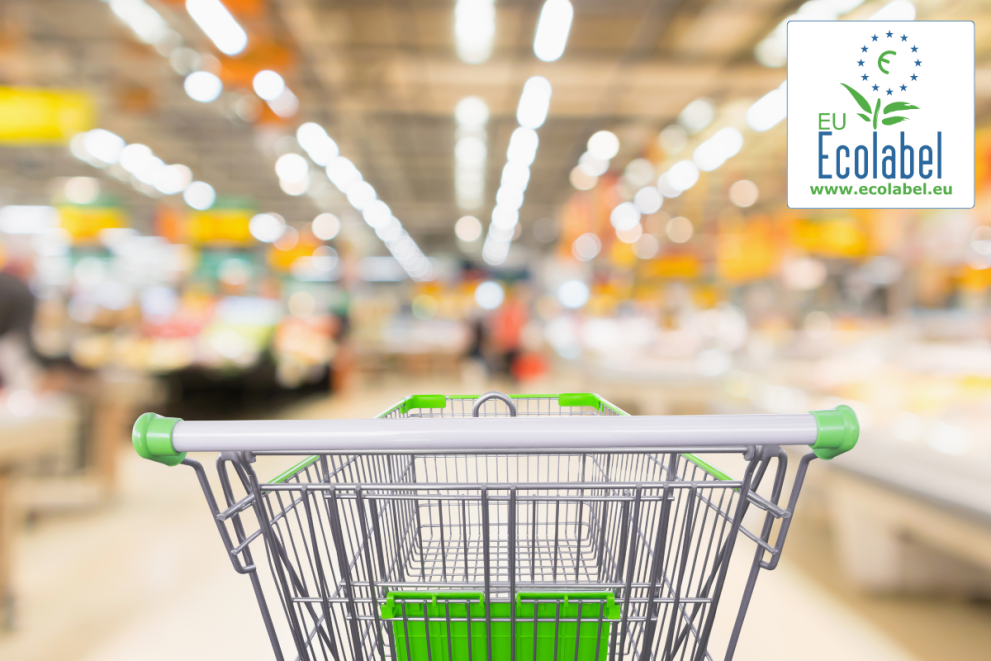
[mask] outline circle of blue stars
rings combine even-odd
[[[889,30],[881,36],[877,34],[871,35],[871,44],[883,39],[878,45],[884,48],[883,44],[889,39],[896,40],[903,43],[907,43],[909,39],[908,34],[897,35],[893,32]],[[894,85],[901,92],[906,92],[908,88],[907,84]],[[917,68],[922,66],[923,62],[916,54],[916,58],[913,63]],[[860,53],[869,53],[869,45],[865,44],[860,47]],[[857,60],[857,66],[860,68],[865,66],[865,60],[861,58]],[[914,73],[910,77],[910,82],[918,82],[918,74]],[[884,91],[886,96],[890,96],[894,94],[894,89],[888,88]],[[917,45],[911,45],[911,52],[917,54],[919,49]],[[862,74],[860,77],[862,81],[869,81],[869,74]],[[872,84],[871,89],[876,92],[880,90],[879,84]]]

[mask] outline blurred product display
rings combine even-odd
[[[991,642],[986,600],[991,593],[991,133],[991,5],[973,0],[831,0],[692,3],[456,0],[434,3],[237,0],[10,0],[0,5],[0,659],[263,658],[269,643],[244,584],[205,578],[230,560],[203,556],[216,525],[201,515],[196,483],[161,477],[131,460],[130,427],[143,410],[190,420],[367,418],[413,392],[477,395],[491,390],[532,394],[594,392],[634,415],[797,414],[849,405],[862,425],[858,451],[814,465],[780,571],[767,573],[767,602],[756,596],[735,659],[983,659]],[[973,209],[791,209],[786,205],[787,25],[789,20],[866,21],[906,50],[916,21],[973,21],[976,31],[975,117],[976,203]],[[149,630],[192,631],[149,650]],[[728,585],[742,589],[749,568],[728,567]],[[712,633],[725,651],[732,630]],[[790,453],[789,485],[801,457]],[[259,455],[260,467],[287,468]]]

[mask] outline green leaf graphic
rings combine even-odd
[[[871,122],[871,118],[868,116],[862,113],[857,113],[859,117],[860,117],[869,123]]]
[[[878,98],[876,104],[873,115],[873,127],[875,131],[877,128],[878,115],[879,115],[881,100],[882,99]]]
[[[856,101],[861,108],[868,113],[871,112],[871,108],[869,102],[858,92],[849,86],[843,83],[840,84],[846,88]]]
[[[895,116],[893,117],[884,118],[881,122],[885,125],[892,125],[903,121],[907,121],[909,118],[902,116]]]
[[[896,111],[902,111],[907,110],[920,109],[918,107],[910,104],[906,102],[898,101],[890,104],[884,107],[883,112],[885,114]]]

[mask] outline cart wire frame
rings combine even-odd
[[[221,452],[215,461],[223,498],[221,509],[202,464],[183,455],[181,463],[194,469],[235,571],[249,576],[276,660],[470,660],[547,658],[545,648],[538,657],[536,603],[530,620],[519,617],[522,598],[553,602],[553,660],[716,660],[709,643],[724,584],[736,541],[741,534],[757,546],[737,613],[723,660],[732,660],[759,571],[776,568],[813,451],[801,458],[786,506],[780,503],[789,458],[778,445],[746,446],[743,478],[735,481],[692,454],[609,449],[605,438],[602,450],[563,453],[478,451],[444,452],[327,452],[310,456],[266,483],[253,470],[256,455],[282,452]],[[380,418],[453,417],[478,417],[627,415],[595,394],[467,397],[412,396],[381,413]],[[764,512],[759,533],[742,525],[750,507]],[[768,499],[756,493],[773,463],[773,478]],[[619,608],[618,617],[608,616],[602,600],[607,593]],[[594,641],[588,642],[589,623],[586,604],[593,604]],[[399,617],[385,617],[383,607],[398,600]],[[493,632],[510,640],[493,655]],[[267,564],[272,581],[263,585],[257,563]],[[533,644],[520,645],[522,626],[533,632]],[[558,645],[564,630],[573,631],[574,644]],[[468,632],[464,642],[449,633],[458,625]],[[422,640],[411,649],[411,635]]]

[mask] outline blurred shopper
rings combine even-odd
[[[351,323],[350,316],[347,306],[343,306],[334,312],[337,327],[334,337],[336,345],[330,368],[331,372],[331,392],[338,395],[343,394],[352,383],[355,363],[354,350],[350,339],[351,333]]]
[[[9,265],[4,271],[0,271],[0,386],[7,389],[37,389],[41,378],[41,363],[32,343],[31,333],[36,304],[35,297],[22,277],[28,274],[15,263]]]
[[[514,378],[514,366],[520,355],[522,332],[527,323],[529,316],[527,307],[528,293],[524,285],[517,285],[509,294],[503,304],[496,310],[491,319],[492,329],[492,345],[497,357],[497,371]]]
[[[462,367],[462,383],[469,388],[482,388],[487,381],[489,374],[488,363],[486,359],[487,347],[486,327],[482,317],[475,317],[468,320],[469,337]]]

